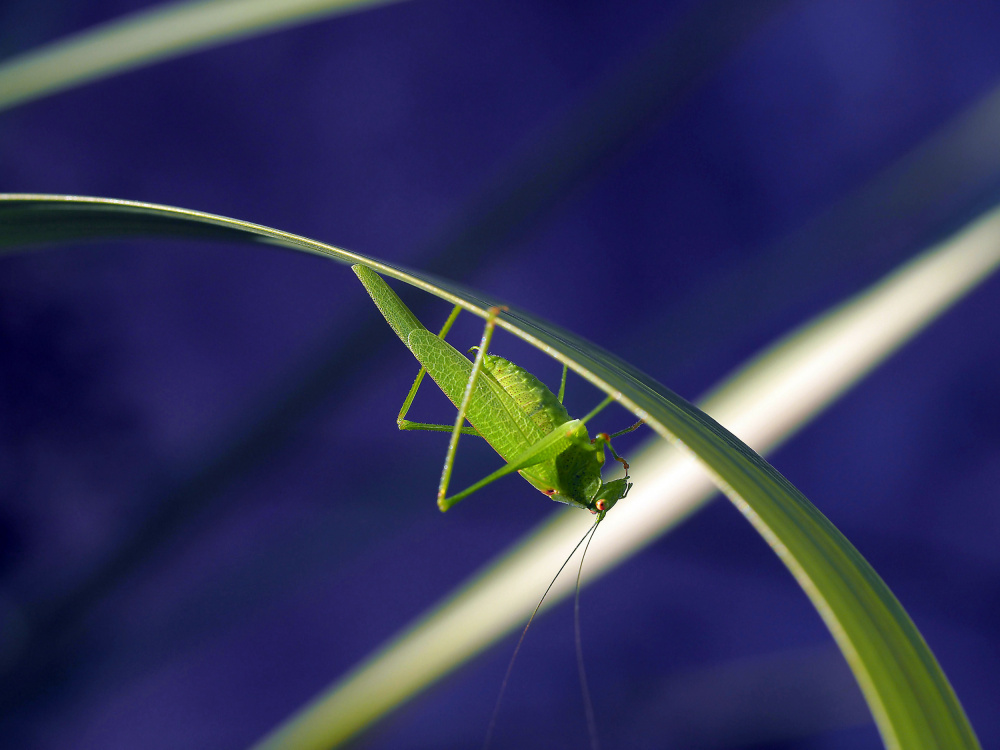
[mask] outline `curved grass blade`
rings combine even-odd
[[[996,211],[956,237],[916,258],[875,286],[777,342],[701,402],[702,408],[734,429],[759,451],[773,450],[847,389],[988,276],[1000,263],[1000,211]],[[578,514],[564,512],[515,545],[498,562],[469,580],[461,589],[337,683],[257,747],[319,748],[333,746],[350,735],[339,735],[360,711],[356,732],[380,710],[389,710],[523,623],[531,607],[530,595],[545,586],[544,571],[550,571],[587,525]],[[689,458],[657,441],[640,454],[632,453],[632,478],[637,481],[628,499],[602,522],[604,538],[595,542],[584,577],[596,577],[648,544],[688,516],[715,493],[701,469]],[[888,747],[951,747],[928,733],[923,744],[889,735],[880,721]],[[553,589],[547,607],[571,593],[564,580]]]
[[[0,64],[0,110],[83,83],[199,49],[306,22],[319,17],[336,15],[398,0],[199,0],[157,6],[131,14],[27,52]]]
[[[855,673],[886,743],[889,748],[974,748],[979,746],[953,691],[916,628],[891,592],[857,551],[818,510],[751,449],[707,415],[630,366],[577,337],[516,311],[497,324],[552,355],[642,418],[664,438],[698,457],[716,482],[771,545],[813,601]],[[481,598],[491,585],[501,585],[508,593],[518,577],[538,569],[547,544],[535,540],[520,554],[509,557],[457,595],[447,607],[435,613],[261,744],[265,747],[328,747],[347,739],[486,644],[512,626],[494,620]],[[485,300],[461,288],[297,236],[253,224],[187,210],[123,201],[53,196],[0,196],[0,246],[80,237],[143,234],[239,238],[307,251],[348,263],[363,263],[379,272],[431,292],[482,317],[497,300]],[[980,221],[960,238],[955,281],[933,296],[923,320],[933,316],[1000,264],[1000,216],[999,212]],[[943,263],[956,263],[933,254],[914,262],[914,271],[934,287]],[[488,619],[471,633],[456,628],[455,606],[465,607],[476,620],[483,611]],[[820,324],[825,326],[872,314],[863,299]],[[909,327],[892,333],[871,351],[884,351],[913,334],[920,316]],[[594,557],[610,565],[608,556],[595,544]],[[547,528],[538,537],[553,536]]]

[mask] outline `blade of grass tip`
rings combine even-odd
[[[1000,265],[1000,210],[994,210],[954,237],[922,254],[876,285],[779,341],[702,401],[705,409],[761,452],[773,449],[983,280]],[[534,604],[532,597],[565,550],[590,521],[569,512],[538,528],[502,557],[258,743],[255,750],[279,748],[298,749],[335,747],[358,734],[380,717],[521,624]],[[635,485],[627,501],[606,518],[601,538],[594,543],[583,579],[591,580],[645,546],[692,513],[716,492],[701,466],[692,458],[656,440],[632,461]],[[873,680],[814,583],[797,576],[836,637],[865,693],[888,747],[901,747],[893,720],[873,687]],[[899,608],[912,631],[918,665],[926,667],[945,711],[952,711],[962,747],[978,746],[958,703],[922,639]],[[571,592],[565,581],[552,589],[547,608]]]
[[[188,2],[167,4],[136,12],[19,55],[0,64],[0,110],[86,82],[192,51],[308,22],[317,18],[356,11],[401,0],[206,0],[195,0]]]

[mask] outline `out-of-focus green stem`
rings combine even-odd
[[[137,12],[35,49],[0,64],[0,110],[83,83],[192,51],[307,22],[316,18],[350,12],[399,0],[194,0],[190,2],[168,4]]]

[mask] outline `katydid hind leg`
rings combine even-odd
[[[614,401],[614,397],[609,395],[603,400],[590,412],[584,417],[580,421],[585,424],[602,411]]]
[[[458,502],[478,490],[502,477],[519,470],[527,468],[559,455],[572,438],[562,431],[556,430],[543,437],[499,469],[456,495],[448,497],[447,490],[452,473],[457,442],[466,413],[487,353],[495,324],[501,308],[492,308],[483,335],[458,411],[442,473],[438,496],[438,504],[441,511],[446,511]]]
[[[488,351],[497,319],[502,309],[494,306],[489,311],[479,347],[463,396],[459,404],[455,422],[452,431],[439,485],[438,496],[438,504],[441,509],[445,510],[460,499],[452,498],[450,504],[446,496],[452,473],[457,446],[466,418],[466,414],[482,369],[485,356]],[[466,493],[471,494],[467,489]]]
[[[446,511],[463,499],[485,486],[509,474],[532,466],[554,457],[562,451],[571,439],[560,431],[554,431],[537,442],[512,460],[496,471],[462,491],[450,497],[439,498],[438,503],[440,510]]]

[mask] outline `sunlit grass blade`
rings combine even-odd
[[[196,0],[189,2],[169,3],[134,13],[35,49],[0,64],[0,110],[69,87],[195,50],[310,21],[316,18],[344,13],[399,0],[213,0]]]
[[[619,360],[575,336],[515,311],[497,324],[554,356],[639,416],[663,437],[694,454],[790,569],[827,624],[856,675],[888,748],[970,748],[979,747],[957,698],[917,630],[896,599],[863,558],[816,508],[745,444],[703,412]],[[889,279],[784,342],[713,396],[706,406],[763,449],[775,444],[1000,264],[1000,212],[994,212],[949,242],[918,258]],[[579,515],[560,519],[484,574],[263,742],[260,747],[327,748],[345,740],[522,621],[528,612],[521,604],[566,546],[567,531],[578,536]],[[256,225],[192,211],[120,201],[36,196],[0,196],[0,232],[17,241],[39,241],[122,233],[237,237],[304,250],[349,263],[361,262],[483,316],[494,300],[483,300],[465,290],[300,237]],[[703,478],[686,455],[653,449],[633,462],[636,486],[628,501],[605,521],[609,531],[594,543],[591,574],[605,569],[650,540],[710,493]]]
[[[1000,258],[1000,212],[995,212],[952,239],[928,251],[876,285],[777,342],[703,400],[701,407],[762,453],[775,448],[997,268]],[[361,716],[354,731],[360,731],[362,722],[373,721],[381,706],[394,706],[520,625],[530,610],[532,596],[588,522],[578,514],[565,513],[539,528],[494,565],[466,583],[462,589],[324,694],[258,747],[324,748],[339,743],[355,716]],[[596,577],[659,537],[708,500],[716,489],[691,457],[656,441],[631,459],[634,489],[601,526],[607,537],[595,540],[585,577]],[[941,719],[950,723],[948,704],[957,709],[954,717],[958,735],[936,734],[932,726],[903,728],[898,716],[904,711],[880,702],[874,682],[886,679],[869,675],[861,653],[822,598],[823,592],[800,572],[796,574],[835,633],[864,689],[889,747],[976,747],[974,737],[937,668],[930,671],[928,684],[949,694]],[[918,644],[910,656],[928,655],[918,633],[909,624],[902,630]],[[570,594],[570,586],[563,580],[552,592],[547,607]],[[799,566],[785,550],[782,557],[794,572]],[[893,599],[889,610],[909,622]],[[773,546],[782,542],[768,531]]]

